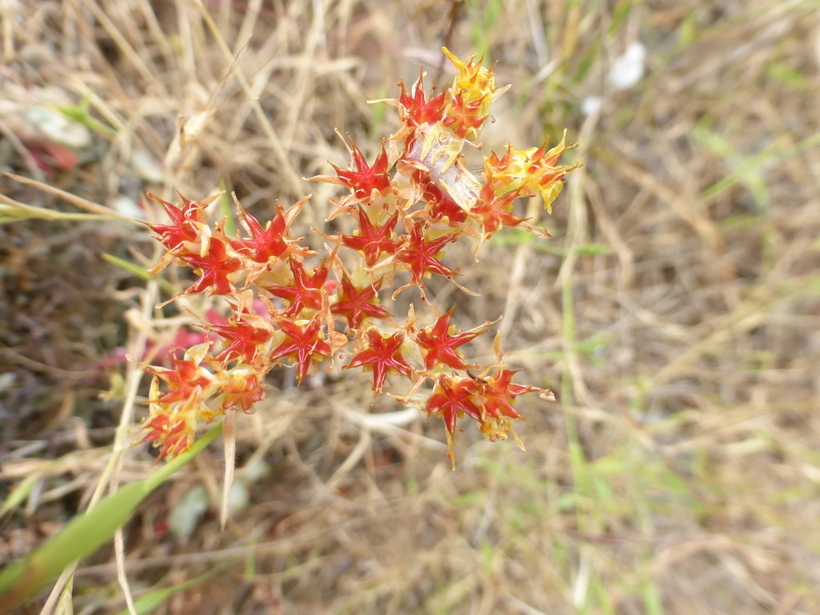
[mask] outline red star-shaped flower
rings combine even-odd
[[[426,369],[431,369],[441,363],[455,369],[466,369],[467,365],[456,349],[484,332],[489,323],[467,332],[460,332],[454,335],[451,334],[455,327],[450,325],[450,318],[455,308],[455,306],[437,320],[435,324],[418,331],[416,338],[419,347],[423,349]]]
[[[444,91],[427,101],[423,85],[423,74],[412,88],[412,97],[406,90],[403,81],[400,81],[401,94],[398,100],[400,114],[402,121],[414,126],[419,126],[426,123],[432,124],[437,122],[442,118],[445,99]]]
[[[481,422],[481,409],[473,397],[476,390],[476,382],[470,379],[461,379],[442,374],[434,387],[433,393],[427,401],[424,409],[429,415],[436,414],[443,418],[447,435],[448,445],[448,457],[455,468],[454,434],[458,418],[466,414],[477,421]]]
[[[220,389],[224,396],[222,400],[222,410],[228,410],[235,407],[241,408],[244,412],[249,413],[256,402],[264,398],[264,392],[262,388],[262,375],[254,371],[244,370],[234,370],[234,373],[226,372],[226,376],[221,383]]]
[[[514,227],[520,225],[526,219],[518,218],[510,213],[514,201],[521,196],[521,189],[512,190],[501,196],[496,195],[492,180],[492,169],[488,166],[484,175],[486,183],[483,185],[475,204],[470,210],[470,216],[481,225],[483,238],[487,239],[503,226]]]
[[[236,317],[232,317],[227,325],[217,324],[208,325],[208,329],[216,333],[227,341],[227,345],[216,358],[222,361],[228,361],[238,358],[249,364],[253,364],[255,358],[260,347],[271,339],[273,332],[268,323],[261,317],[253,315],[237,315]]]
[[[388,318],[390,315],[384,307],[373,302],[381,285],[381,279],[371,285],[367,285],[359,290],[345,273],[341,283],[342,288],[338,299],[330,308],[332,313],[346,318],[350,329],[358,329],[365,318]]]
[[[484,103],[484,97],[472,102],[466,102],[459,91],[452,99],[446,110],[446,114],[442,122],[446,126],[452,128],[459,138],[466,138],[469,133],[477,134],[479,129],[488,117],[479,115],[482,111]]]
[[[171,459],[188,450],[193,443],[194,433],[190,422],[183,416],[176,415],[172,417],[167,414],[158,414],[143,423],[142,428],[147,432],[145,436],[139,443],[153,441],[155,447],[162,446],[158,454],[158,459],[167,458]]]
[[[303,309],[321,310],[325,292],[324,285],[327,280],[329,271],[326,262],[315,268],[312,274],[308,274],[301,263],[294,259],[290,259],[290,266],[293,276],[293,281],[288,285],[275,285],[263,286],[263,288],[275,296],[285,299],[289,303],[285,314],[292,317],[298,316]]]
[[[313,366],[318,364],[322,357],[331,357],[332,353],[331,347],[322,337],[321,323],[315,316],[311,321],[302,324],[281,318],[276,321],[280,328],[286,334],[287,339],[274,349],[270,356],[271,360],[276,361],[287,357],[293,359],[297,367],[297,382],[300,383],[309,372]]]
[[[383,391],[384,382],[387,375],[391,370],[403,374],[409,378],[413,373],[413,369],[406,361],[402,355],[401,347],[404,341],[404,334],[401,330],[390,336],[383,336],[376,328],[369,328],[365,334],[369,343],[365,349],[353,356],[352,361],[341,369],[349,369],[355,367],[362,367],[367,371],[373,370],[374,379],[373,388],[374,394]]]
[[[351,155],[352,161],[356,168],[345,170],[333,165],[338,177],[334,178],[330,176],[319,176],[312,178],[313,180],[339,184],[347,187],[351,190],[354,197],[360,202],[366,202],[372,197],[374,189],[378,194],[384,195],[390,190],[391,184],[388,172],[389,166],[389,161],[383,142],[381,149],[372,166],[369,166],[363,154],[351,139],[351,145],[347,148]]]
[[[467,213],[445,192],[441,188],[431,181],[427,181],[425,185],[424,199],[427,203],[427,208],[431,216],[435,221],[447,217],[451,226],[465,221],[467,217]],[[429,177],[429,173],[425,174]]]
[[[456,239],[456,235],[450,234],[428,241],[424,235],[425,223],[417,222],[413,227],[409,235],[404,236],[404,242],[395,256],[397,260],[406,264],[411,274],[413,284],[419,284],[426,273],[435,273],[448,278],[458,274],[447,267],[436,258],[444,246]]]
[[[166,369],[149,366],[145,370],[167,382],[171,391],[155,399],[158,404],[169,404],[186,400],[192,396],[195,389],[204,389],[213,383],[213,375],[200,366],[201,358],[191,358],[182,360],[171,358],[173,369]]]
[[[373,268],[382,253],[395,254],[399,243],[391,238],[398,219],[398,212],[389,218],[386,223],[377,229],[370,220],[363,208],[359,207],[359,223],[360,229],[358,235],[350,236],[342,234],[341,241],[344,246],[364,253],[367,266]]]
[[[240,254],[247,256],[257,263],[266,263],[272,258],[283,258],[288,253],[290,246],[288,242],[288,225],[282,206],[277,202],[277,214],[264,229],[257,219],[248,213],[237,203],[237,215],[246,227],[251,236],[247,239],[236,239],[231,242],[233,248]]]
[[[504,416],[515,419],[523,418],[512,405],[517,396],[530,392],[542,392],[543,390],[533,386],[512,383],[512,376],[520,370],[498,369],[497,373],[491,377],[479,380],[481,384],[481,390],[480,394],[483,400],[483,407],[487,414],[494,417]]]
[[[203,257],[199,254],[190,254],[183,257],[192,269],[201,276],[186,292],[186,294],[198,294],[210,289],[213,294],[221,295],[232,294],[235,290],[230,278],[232,274],[243,268],[241,260],[230,255],[225,241],[216,237],[211,237],[207,252]]]
[[[158,237],[165,247],[172,251],[186,242],[198,242],[200,232],[198,227],[206,224],[204,209],[220,195],[216,195],[200,201],[191,201],[179,194],[184,203],[181,209],[161,199],[149,192],[147,196],[161,205],[171,219],[171,224],[146,224]]]

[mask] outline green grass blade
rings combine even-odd
[[[79,221],[96,220],[111,220],[110,216],[99,214],[92,214],[68,212],[63,212],[30,205],[18,202],[0,193],[0,224],[20,221],[28,219],[39,219],[52,221],[61,220]]]
[[[17,485],[0,507],[0,519],[25,502],[35,485],[42,479],[45,474],[58,465],[66,457],[63,457],[50,463],[45,467],[29,476]]]
[[[168,587],[155,590],[148,593],[135,600],[134,604],[136,611],[139,615],[151,613],[170,597],[176,594],[201,584],[208,580],[221,574],[231,566],[234,562],[227,562],[227,563],[217,567],[212,570],[187,581]],[[129,615],[129,610],[125,608],[116,615]]]
[[[236,237],[236,221],[235,210],[230,201],[226,184],[224,180],[220,179],[218,183],[218,187],[222,194],[217,200],[217,205],[221,218],[225,220],[225,224],[224,229],[227,236],[232,237]]]
[[[58,533],[25,558],[6,567],[0,573],[0,602],[4,609],[13,608],[56,578],[67,565],[74,561],[88,556],[109,540],[117,529],[129,519],[137,505],[168,478],[191,460],[221,432],[221,423],[211,429],[192,446],[191,450],[177,457],[148,478],[128,485],[103,499],[94,509],[74,518]]]
[[[156,276],[149,273],[145,268],[121,258],[109,254],[103,253],[101,255],[104,260],[119,267],[137,277],[145,281],[155,278]],[[172,295],[177,295],[177,289],[167,280],[159,278],[159,283],[163,290]]]

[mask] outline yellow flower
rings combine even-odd
[[[488,118],[490,104],[508,89],[509,85],[502,88],[495,89],[495,78],[492,69],[483,68],[480,61],[476,63],[474,55],[464,61],[453,55],[446,47],[442,47],[443,52],[451,62],[457,71],[447,97],[443,121],[446,126],[454,126],[460,138],[476,139],[483,123]]]
[[[565,145],[566,130],[560,143],[551,149],[546,150],[546,143],[541,147],[522,150],[516,150],[509,145],[503,159],[494,154],[484,161],[489,168],[496,193],[501,194],[518,189],[527,190],[533,193],[540,193],[544,201],[546,210],[552,214],[551,205],[563,187],[563,178],[573,170],[581,166],[581,162],[570,165],[557,165],[558,160],[565,151],[576,145]]]

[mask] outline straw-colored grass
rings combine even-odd
[[[459,281],[482,296],[430,284],[437,305],[457,303],[456,322],[465,329],[500,315],[509,364],[522,370],[521,381],[555,389],[559,403],[522,400],[524,453],[509,442],[488,444],[470,427],[458,439],[459,469],[450,471],[440,422],[383,413],[403,410],[388,397],[371,406],[367,380],[337,370],[296,390],[290,372],[271,375],[269,395],[253,416],[238,419],[237,506],[225,532],[218,529],[222,451],[213,445],[141,505],[124,532],[125,571],[137,604],[160,603],[157,613],[428,613],[807,614],[820,612],[820,113],[820,16],[816,2],[772,0],[685,2],[499,0],[448,2],[155,0],[12,0],[0,4],[0,166],[125,216],[149,216],[136,208],[146,189],[171,200],[175,190],[197,199],[227,188],[258,217],[314,193],[301,221],[323,231],[333,187],[301,180],[347,162],[334,128],[350,134],[369,157],[397,125],[392,109],[364,102],[395,95],[399,77],[411,84],[424,64],[430,85],[449,80],[439,47],[487,54],[500,83],[514,86],[493,108],[495,122],[483,133],[485,151],[557,141],[565,127],[586,166],[572,176],[548,219],[532,203],[519,206],[555,236],[547,241],[512,232],[496,237]],[[0,181],[0,498],[19,504],[0,519],[0,563],[28,553],[83,509],[112,470],[121,485],[155,472],[147,447],[130,449],[113,466],[111,453],[134,436],[118,426],[135,372],[112,360],[114,350],[169,338],[187,315],[150,306],[171,296],[134,274],[157,258],[147,232],[5,175]],[[76,568],[72,599],[75,613],[114,613],[126,608],[112,548],[106,546]],[[616,91],[608,78],[613,66],[637,40],[646,48],[645,71],[634,86]],[[194,521],[184,537],[175,521],[187,511]],[[473,343],[476,354],[491,355],[490,338]],[[18,612],[40,613],[48,593]],[[106,253],[137,265],[128,271],[100,255]],[[178,282],[168,269],[163,285]],[[207,503],[196,513],[196,493]]]

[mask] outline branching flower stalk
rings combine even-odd
[[[426,304],[424,280],[438,275],[470,293],[456,282],[460,270],[443,262],[445,247],[470,237],[479,247],[503,227],[517,227],[547,238],[549,233],[512,214],[517,198],[541,195],[547,211],[560,192],[566,175],[579,165],[558,165],[567,144],[518,150],[508,145],[503,154],[486,157],[479,178],[466,169],[462,152],[466,145],[476,146],[492,102],[510,87],[496,88],[493,72],[471,58],[463,62],[444,49],[456,72],[451,88],[428,98],[423,86],[424,72],[408,92],[401,81],[399,99],[376,101],[397,107],[401,126],[370,165],[354,142],[344,141],[353,161],[348,169],[334,167],[337,174],[310,179],[344,186],[349,192],[336,202],[329,218],[351,216],[359,228],[351,234],[323,235],[336,246],[323,261],[310,265],[318,255],[291,235],[291,228],[307,198],[285,209],[277,203],[277,215],[264,224],[245,211],[236,198],[237,216],[246,233],[232,238],[225,231],[225,220],[210,226],[204,210],[217,196],[195,202],[184,198],[181,208],[148,194],[165,208],[171,223],[148,225],[167,252],[151,272],[157,272],[172,263],[191,268],[198,277],[183,294],[223,295],[232,312],[225,324],[200,324],[222,342],[194,345],[168,367],[149,366],[154,377],[150,391],[150,416],[143,422],[144,441],[153,441],[161,457],[173,458],[191,448],[199,418],[210,422],[230,411],[252,412],[255,403],[265,396],[264,376],[276,366],[294,366],[298,384],[350,346],[342,369],[358,368],[371,373],[374,396],[386,391],[390,374],[408,380],[409,392],[396,398],[444,420],[450,458],[455,468],[454,435],[460,418],[474,419],[487,440],[515,438],[514,421],[523,418],[515,408],[517,397],[531,392],[553,400],[551,391],[512,382],[516,371],[505,366],[498,336],[493,344],[498,363],[482,368],[466,361],[460,349],[498,321],[488,322],[468,331],[457,331],[451,321],[454,309],[438,314],[434,324],[419,329],[413,307],[404,322],[397,322],[379,302],[379,294],[392,291],[392,297],[415,286]],[[346,251],[355,266],[348,270],[339,254]],[[405,282],[394,291],[395,280]]]

